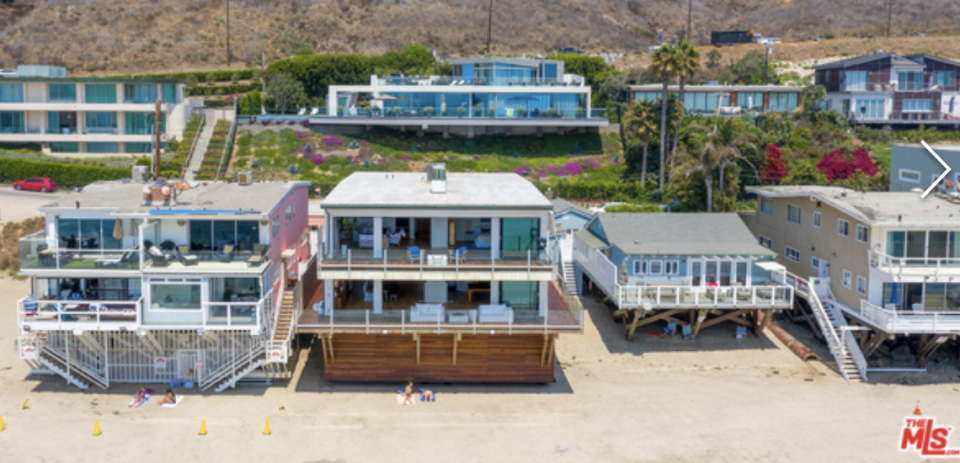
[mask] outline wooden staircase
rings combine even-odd
[[[287,344],[292,334],[295,311],[295,291],[292,289],[286,289],[283,294],[282,304],[278,315],[278,319],[272,342],[275,346],[279,344]]]

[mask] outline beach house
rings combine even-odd
[[[84,389],[92,385],[107,388],[113,383],[156,383],[177,382],[219,392],[250,375],[266,379],[290,377],[286,366],[293,329],[293,317],[302,293],[316,290],[316,273],[311,264],[307,215],[309,182],[208,183],[111,181],[94,183],[66,195],[39,209],[45,218],[45,229],[20,240],[20,273],[30,278],[31,293],[16,301],[19,353],[35,370],[51,372]]]
[[[324,354],[323,376],[329,381],[372,382],[396,381],[494,383],[544,383],[554,381],[554,347],[560,334],[582,333],[583,311],[576,298],[564,295],[556,282],[559,249],[549,240],[553,205],[528,181],[515,173],[448,173],[443,164],[433,164],[423,173],[352,173],[323,200],[325,231],[322,251],[317,259],[317,273],[323,284],[323,297],[311,302],[298,319],[297,332],[317,334]]]
[[[660,320],[688,326],[689,335],[696,336],[701,329],[731,321],[761,332],[769,321],[771,311],[791,307],[793,294],[791,287],[775,282],[784,268],[775,262],[776,254],[768,248],[761,246],[736,214],[670,213],[598,213],[574,238],[574,256],[580,291],[599,291],[617,307],[616,315],[625,317],[626,335],[630,340],[638,328]]]
[[[866,379],[868,359],[886,342],[907,342],[914,345],[917,364],[922,366],[935,350],[960,330],[960,204],[951,196],[933,192],[924,199],[918,192],[861,192],[841,187],[819,186],[757,186],[746,189],[758,196],[758,211],[743,214],[743,219],[760,243],[778,252],[778,262],[786,267],[790,284],[795,286],[809,316],[808,322],[830,347],[847,379]]]

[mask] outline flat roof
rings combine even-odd
[[[12,76],[0,77],[0,83],[35,82],[58,83],[112,83],[135,84],[184,84],[185,80],[171,79],[152,79],[130,78],[111,78],[107,77],[103,78],[93,77],[58,77],[13,75]]]
[[[932,193],[925,198],[921,198],[920,193],[914,192],[859,192],[848,188],[829,186],[750,186],[746,190],[765,197],[782,198],[813,198],[827,203],[867,224],[892,227],[899,226],[923,227],[944,226],[954,227],[960,225],[960,205],[954,204],[938,197]]]
[[[322,202],[323,208],[439,208],[462,209],[552,209],[553,205],[532,183],[515,173],[447,173],[446,193],[431,193],[425,173],[410,173],[356,172],[341,181]]]
[[[799,93],[803,91],[802,87],[775,85],[684,85],[684,91],[701,92],[760,92]],[[662,84],[646,84],[642,85],[632,85],[628,87],[633,91],[662,91]],[[671,85],[667,88],[669,92],[679,92],[679,85]]]
[[[540,59],[493,57],[474,57],[472,58],[450,58],[445,61],[451,64],[491,63],[501,63],[528,66],[537,66],[542,63],[553,63],[558,64],[564,62],[560,60]]]
[[[120,180],[95,182],[56,200],[40,208],[41,212],[69,209],[107,209],[114,214],[147,214],[159,216],[170,214],[268,214],[293,189],[299,187],[309,188],[310,182],[279,181],[258,182],[248,185],[223,182],[194,182],[190,189],[177,193],[177,202],[166,205],[156,202],[146,206],[143,202],[143,188],[148,184],[137,182]]]

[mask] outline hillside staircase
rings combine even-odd
[[[853,382],[867,381],[866,373],[867,363],[858,343],[854,337],[839,304],[834,297],[830,287],[830,278],[811,278],[807,281],[791,274],[784,283],[794,286],[796,295],[802,298],[806,301],[814,315],[817,325],[835,360],[839,371],[846,381]]]
[[[186,181],[194,181],[195,172],[200,170],[204,158],[210,141],[212,138],[216,123],[213,121],[205,124],[196,141],[196,144],[190,156],[189,163],[185,177]]]

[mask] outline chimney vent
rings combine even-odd
[[[433,164],[429,167],[428,178],[430,182],[430,189],[431,193],[437,193],[442,194],[446,193],[447,189],[446,183],[447,179],[445,164]]]

